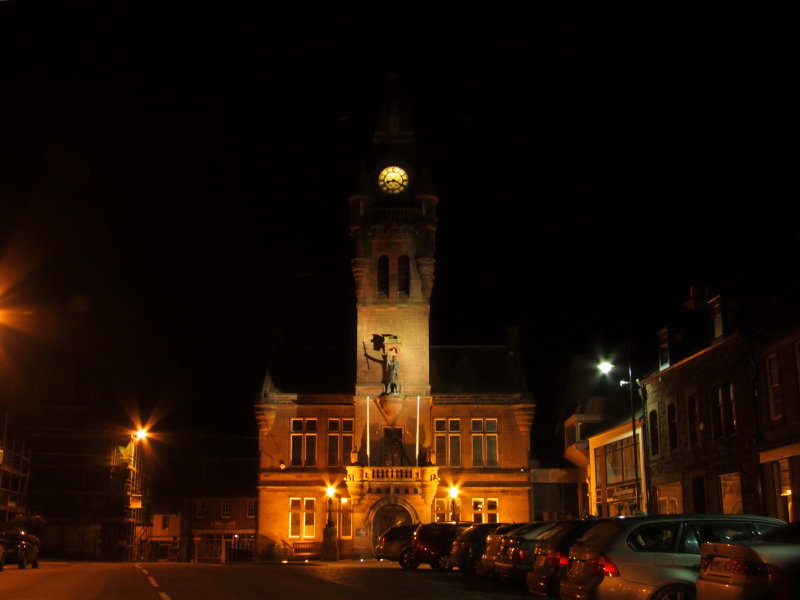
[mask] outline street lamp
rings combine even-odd
[[[321,559],[325,561],[337,561],[339,558],[339,553],[336,528],[332,518],[332,503],[336,490],[335,486],[330,486],[326,488],[327,502],[327,521],[323,531],[323,539],[321,553]]]
[[[449,494],[451,501],[451,521],[457,521],[456,514],[456,500],[459,494],[458,488],[452,485],[449,489]]]
[[[329,486],[326,491],[327,497],[327,518],[326,527],[333,527],[334,525],[332,518],[332,503],[333,497],[335,493],[335,489],[333,486]]]
[[[635,488],[635,493],[637,512],[642,510],[639,460],[639,456],[636,429],[636,411],[634,398],[633,385],[632,370],[630,358],[630,354],[626,356],[627,360],[628,380],[619,380],[620,387],[627,386],[629,391],[629,395],[631,422],[633,453],[634,460]],[[607,361],[603,361],[598,364],[598,369],[604,374],[608,374],[614,369],[614,365]]]

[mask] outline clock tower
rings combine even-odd
[[[396,75],[388,81],[375,129],[371,156],[359,175],[356,192],[350,198],[350,230],[353,243],[352,268],[355,282],[357,306],[357,342],[356,397],[383,398],[382,402],[403,405],[403,399],[422,397],[429,401],[431,391],[429,376],[429,324],[430,298],[433,286],[437,198],[426,170],[418,164],[413,129]]]

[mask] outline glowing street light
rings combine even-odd
[[[640,475],[638,449],[636,430],[636,420],[632,372],[630,357],[628,354],[627,361],[628,379],[619,381],[620,387],[627,385],[629,391],[631,422],[635,478],[635,493],[637,512],[647,508],[642,506],[640,484]],[[599,370],[604,374],[608,374],[615,368],[613,364],[607,361],[602,361],[597,365]]]
[[[449,495],[451,499],[451,518],[452,522],[457,520],[456,515],[456,501],[458,497],[459,491],[457,487],[451,486],[449,489]]]

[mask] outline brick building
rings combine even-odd
[[[293,550],[322,542],[324,523],[335,523],[341,555],[370,555],[376,535],[394,524],[457,519],[473,521],[524,521],[530,518],[529,454],[534,401],[527,389],[520,361],[519,340],[512,329],[507,344],[489,347],[431,347],[429,339],[430,298],[433,290],[438,199],[426,171],[417,158],[413,128],[395,76],[389,80],[373,139],[372,152],[350,198],[350,224],[356,303],[355,344],[348,348],[288,348],[276,353],[255,410],[259,428],[260,464],[257,550],[264,555],[290,555]]]

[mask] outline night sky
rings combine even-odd
[[[795,115],[788,20],[765,7],[615,8],[547,3],[497,3],[468,10],[456,3],[337,2],[286,6],[253,2],[33,2],[6,0],[0,4],[0,303],[6,312],[0,332],[2,399],[10,405],[54,400],[92,403],[113,421],[132,409],[158,416],[164,458],[192,444],[231,446],[256,434],[252,406],[266,370],[275,326],[286,326],[290,339],[323,346],[354,343],[354,288],[350,272],[347,203],[361,159],[366,157],[382,83],[392,71],[401,77],[417,128],[418,143],[440,197],[436,280],[432,302],[432,344],[503,343],[507,325],[520,326],[530,386],[540,399],[541,435],[549,433],[560,373],[573,351],[610,352],[634,344],[648,368],[655,362],[655,332],[684,301],[691,283],[730,293],[777,286],[797,267]]]

